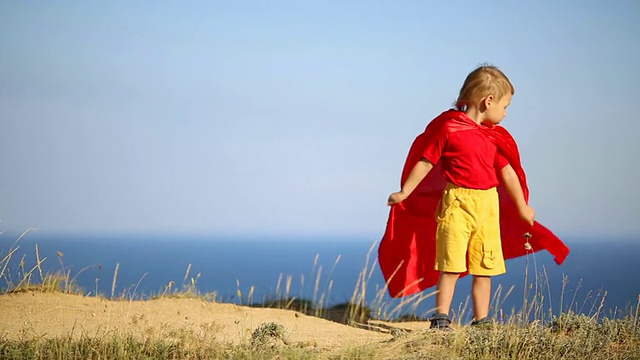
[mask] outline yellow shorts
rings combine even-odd
[[[449,183],[444,191],[436,214],[438,222],[436,240],[436,259],[435,270],[456,273],[462,273],[468,270],[471,275],[492,276],[502,274],[506,271],[501,245],[499,215],[499,200],[496,188],[485,190],[477,190],[460,187]]]

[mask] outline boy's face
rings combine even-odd
[[[507,114],[506,108],[510,105],[512,95],[508,94],[497,100],[491,95],[484,99],[486,108],[485,117],[485,121],[493,125],[499,124]]]

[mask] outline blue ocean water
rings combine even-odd
[[[354,295],[361,296],[384,317],[411,314],[427,318],[435,304],[434,297],[428,295],[433,289],[427,290],[405,305],[402,299],[391,299],[384,291],[384,282],[376,262],[377,243],[373,239],[341,238],[248,238],[149,236],[110,236],[52,235],[32,232],[15,244],[16,237],[3,234],[0,238],[0,259],[5,257],[12,247],[20,246],[12,256],[0,284],[3,289],[9,279],[15,284],[20,277],[22,259],[27,272],[36,264],[35,248],[37,244],[44,272],[68,271],[85,293],[111,296],[115,276],[114,297],[145,298],[164,292],[171,281],[175,289],[193,283],[201,293],[215,292],[218,301],[256,304],[280,296],[310,299],[328,306],[350,301]],[[550,255],[543,251],[507,262],[507,274],[494,278],[494,290],[503,289],[492,305],[506,314],[521,310],[526,300],[530,303],[537,294],[537,303],[542,304],[544,312],[574,311],[589,314],[599,310],[609,316],[621,316],[637,305],[640,292],[640,276],[635,267],[640,255],[640,241],[636,239],[601,240],[565,239],[572,252],[562,266],[556,265]],[[470,292],[470,276],[459,280],[452,308],[457,311],[463,308]],[[40,279],[35,270],[34,281]],[[471,305],[465,313],[470,317]]]

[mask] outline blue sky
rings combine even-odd
[[[640,3],[634,1],[530,2],[323,1],[153,2],[48,2],[4,1],[0,3],[0,217],[2,228],[19,231],[31,227],[50,232],[190,233],[260,235],[314,235],[321,234],[382,236],[388,212],[385,202],[388,194],[398,189],[401,168],[411,141],[431,119],[452,104],[467,73],[480,63],[489,62],[503,69],[517,89],[504,124],[518,140],[538,220],[561,236],[635,236],[640,230],[640,184],[637,101],[640,90]]]

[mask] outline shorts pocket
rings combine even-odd
[[[446,217],[450,215],[453,210],[460,206],[461,202],[457,197],[453,197],[449,198],[444,196],[438,205],[436,212],[436,221],[443,221]]]
[[[484,268],[491,269],[495,268],[496,265],[495,260],[496,260],[496,256],[495,252],[492,248],[488,247],[485,245],[483,245],[483,250],[482,259],[481,263]]]

